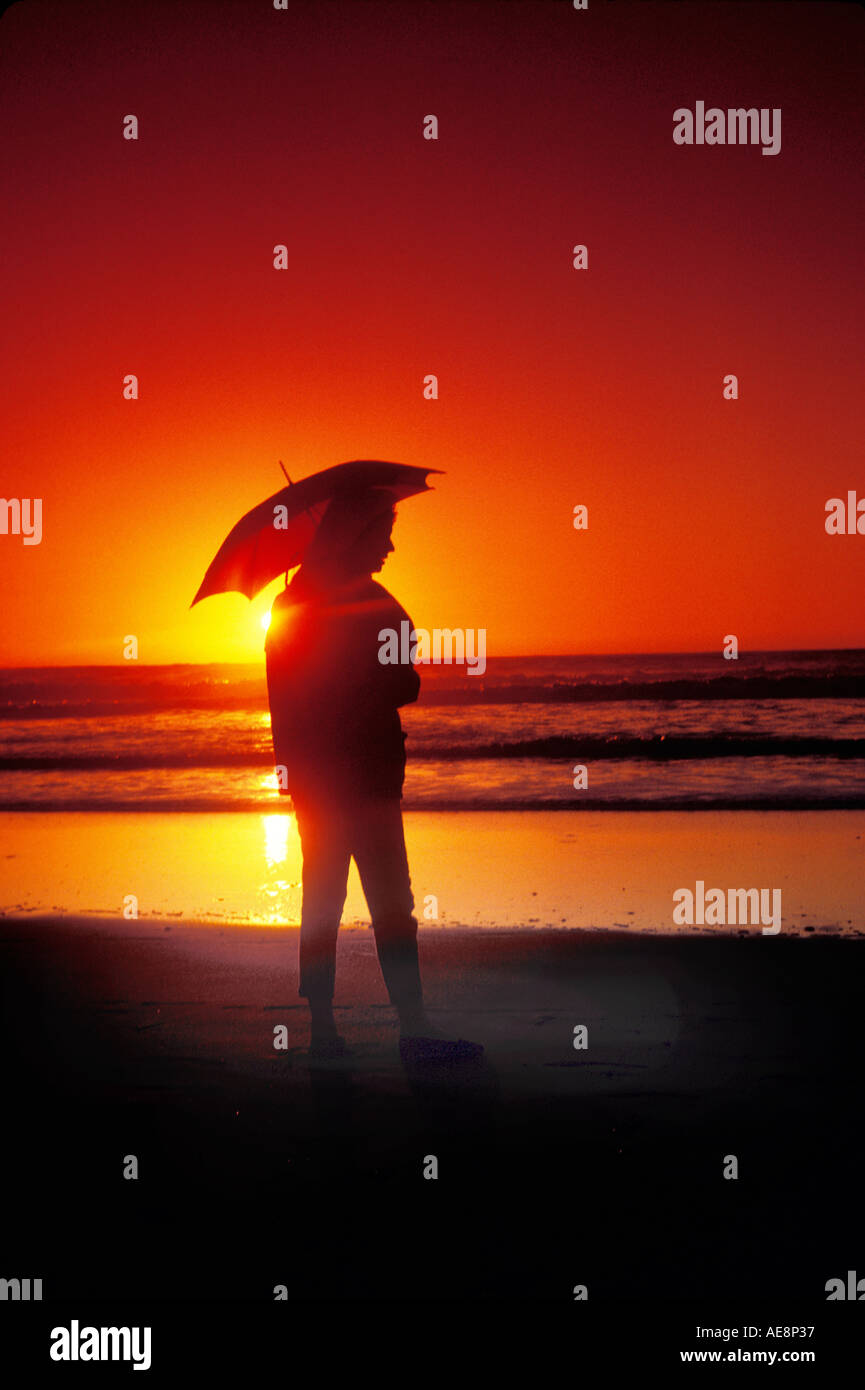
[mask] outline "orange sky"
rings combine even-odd
[[[0,378],[4,432],[3,496],[43,498],[43,543],[0,534],[1,664],[120,662],[125,635],[136,634],[142,662],[252,659],[262,652],[260,617],[274,590],[252,604],[235,594],[188,607],[212,555],[239,516],[281,486],[280,457],[295,478],[350,457],[377,457],[446,469],[434,493],[401,504],[393,555],[381,576],[421,627],[486,627],[488,654],[719,649],[728,632],[746,648],[865,646],[865,538],[824,534],[825,500],[865,486],[863,461],[860,83],[864,13],[854,5],[572,6],[562,3],[294,4],[285,13],[254,5],[148,6],[19,4],[0,19],[5,329]],[[679,147],[672,142],[673,110],[696,103],[782,108],[782,149]],[[589,271],[571,268],[571,246],[588,244]],[[722,377],[739,375],[740,400],[722,400]],[[289,245],[290,270],[272,269],[272,246]],[[140,118],[139,141],[121,139],[124,114]],[[122,400],[122,378],[139,375],[140,400]],[[421,139],[425,114],[439,116],[439,141]],[[589,506],[589,531],[573,531],[574,504]],[[438,374],[440,400],[423,400],[424,374]]]

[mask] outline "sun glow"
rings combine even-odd
[[[270,625],[271,617],[270,610],[261,615],[260,624],[262,630],[266,631]]]
[[[269,867],[284,863],[288,857],[289,841],[293,826],[293,818],[285,814],[274,814],[261,817],[264,834],[264,853],[266,862]]]

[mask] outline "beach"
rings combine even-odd
[[[404,819],[417,916],[422,925],[506,928],[566,927],[716,935],[720,931],[761,932],[760,924],[676,926],[673,893],[698,883],[782,890],[782,934],[861,935],[865,930],[865,811],[792,811],[606,812],[563,811],[406,812]],[[295,817],[279,806],[267,813],[164,813],[0,813],[1,915],[28,917],[73,913],[114,919],[136,909],[139,921],[157,918],[281,927],[300,922],[301,856]],[[369,921],[356,869],[352,864],[343,922],[349,928]]]
[[[1,921],[6,1138],[3,1148],[7,1265],[42,1271],[47,1297],[270,1300],[281,1285],[292,1299],[568,1299],[581,1282],[596,1299],[792,1298],[821,1301],[826,1280],[855,1266],[863,1237],[857,1134],[862,1059],[858,944],[852,939],[715,936],[560,929],[420,928],[421,961],[430,1012],[440,1028],[485,1044],[484,1061],[457,1069],[405,1069],[369,931],[344,929],[339,942],[336,1017],[354,1055],[339,1062],[311,1064],[306,1055],[306,1009],[296,993],[297,929],[54,916]],[[49,1192],[53,1219],[34,1230],[30,1212]],[[139,1160],[137,1180],[121,1176],[130,1154]],[[740,1165],[736,1181],[722,1177],[730,1154]],[[430,1154],[439,1160],[435,1182],[422,1176]],[[285,1049],[273,1048],[277,1028],[285,1028]],[[586,1047],[573,1047],[582,1024]]]

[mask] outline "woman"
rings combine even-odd
[[[337,1032],[333,1012],[336,944],[351,857],[355,859],[370,912],[382,974],[400,1023],[400,1048],[404,1059],[457,1060],[481,1054],[479,1045],[444,1039],[425,1014],[418,963],[417,931],[402,822],[401,797],[405,768],[405,739],[397,710],[417,698],[421,682],[413,665],[383,664],[379,659],[381,629],[398,630],[409,615],[373,577],[394,547],[390,537],[396,512],[384,493],[344,491],[333,499],[293,581],[274,603],[265,646],[274,749],[281,791],[292,796],[303,851],[303,896],[300,942],[300,995],[308,999],[311,1015],[311,1055],[323,1058],[343,1056],[346,1042]]]

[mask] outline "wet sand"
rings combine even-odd
[[[784,934],[865,932],[865,812],[502,812],[405,813],[406,837],[418,914],[427,926],[556,927],[673,932],[673,892],[696,883],[781,889]],[[1,875],[0,913],[99,915],[114,921],[128,895],[136,895],[140,918],[282,926],[299,922],[301,898],[301,851],[294,817],[277,809],[273,814],[91,813],[0,814]],[[343,921],[356,924],[369,920],[356,869],[352,866]]]
[[[421,928],[421,958],[429,1008],[440,1027],[485,1044],[485,1061],[464,1068],[407,1071],[399,1061],[396,1032],[368,929],[340,932],[336,1018],[354,1053],[339,1063],[311,1065],[305,1053],[306,1010],[296,991],[297,930],[32,916],[0,921],[3,991],[5,1259],[8,1266],[42,1271],[46,1296],[271,1299],[278,1283],[295,1299],[571,1298],[574,1284],[586,1283],[594,1299],[794,1298],[823,1302],[825,1280],[856,1266],[865,1233],[860,1194],[861,946],[857,940],[813,937],[688,937],[616,932]],[[125,1156],[138,1157],[139,1180],[122,1179]],[[739,1179],[722,1177],[729,1155],[738,1158]],[[287,1050],[274,1050],[274,1028],[287,1029]],[[430,1154],[439,1160],[436,1181],[422,1176]],[[572,1046],[578,1025],[587,1027],[587,1048]]]

